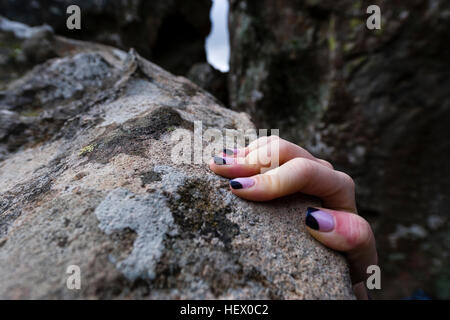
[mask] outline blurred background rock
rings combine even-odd
[[[382,290],[373,293],[374,298],[407,298],[422,290],[430,298],[450,299],[450,223],[449,219],[450,195],[450,165],[447,159],[450,154],[450,41],[450,2],[443,0],[380,1],[346,0],[258,0],[229,0],[230,61],[228,74],[216,70],[206,62],[205,40],[210,30],[211,0],[169,1],[16,1],[0,0],[0,15],[35,26],[47,23],[60,35],[109,44],[125,49],[134,47],[140,54],[176,74],[187,76],[209,91],[230,108],[248,112],[259,128],[279,128],[281,136],[305,147],[356,178],[359,212],[372,223],[377,240],[382,274]],[[14,42],[8,33],[1,33],[0,58],[2,80],[24,71],[24,65],[54,54],[51,47],[46,48],[47,27],[41,27],[36,47],[33,43]],[[79,4],[82,12],[82,30],[67,31],[65,8],[70,4]],[[366,25],[366,7],[373,4],[381,6],[382,30],[367,30]]]
[[[50,25],[58,34],[72,38],[108,44],[123,49],[134,48],[143,56],[149,59],[175,74],[185,74],[194,63],[207,61],[204,47],[205,39],[210,30],[209,12],[211,7],[211,0],[186,1],[182,0],[149,1],[141,0],[112,0],[108,1],[76,0],[0,0],[0,13],[8,19],[21,22],[31,26],[46,24]],[[69,30],[66,26],[67,15],[66,10],[68,6],[73,4],[80,6],[82,18],[82,26],[80,30]]]

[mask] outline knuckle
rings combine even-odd
[[[314,176],[315,172],[315,167],[311,161],[307,159],[303,158],[295,158],[288,162],[291,167],[292,165],[293,171],[294,172],[295,172],[299,175],[304,179],[308,181],[309,180]]]
[[[353,193],[355,189],[355,183],[353,179],[347,174],[343,172],[339,171],[337,171],[345,188],[346,189],[351,190]]]
[[[265,135],[254,140],[249,143],[248,148],[253,149],[257,148],[262,145],[266,143],[267,138]]]
[[[263,136],[258,138],[254,141],[257,143],[265,143],[267,141],[268,137],[267,136]]]
[[[268,147],[266,146],[259,148],[250,152],[245,158],[247,164],[265,166],[267,166],[271,164],[273,155],[272,154],[270,148],[266,148]]]
[[[286,141],[281,139],[277,140],[271,143],[272,146],[276,144],[278,148],[276,149],[279,153],[280,154],[284,154],[288,151],[289,145],[290,144]]]
[[[324,165],[332,169],[334,169],[333,165],[328,161],[321,159],[318,160]]]
[[[245,156],[245,164],[249,165],[253,165],[258,164],[258,154],[257,150],[254,150],[250,152]]]
[[[263,181],[263,182],[266,187],[267,194],[272,197],[275,197],[280,193],[281,189],[281,182],[280,178],[278,174],[275,174],[271,175],[261,175],[260,177]]]
[[[371,228],[368,222],[364,219],[359,216],[355,215],[350,221],[348,228],[347,237],[347,241],[351,248],[357,250],[368,246],[372,239],[372,235]]]
[[[276,135],[272,135],[268,137],[268,141],[270,142],[274,141],[278,141],[279,139],[279,141],[283,140],[278,136]]]
[[[291,144],[299,148],[302,152],[309,153],[309,151],[305,148],[302,146],[291,142]]]

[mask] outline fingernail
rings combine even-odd
[[[215,156],[214,159],[214,163],[218,165],[222,165],[235,163],[233,162],[235,161],[231,158],[225,157],[221,157]]]
[[[243,189],[252,187],[255,183],[255,180],[252,178],[235,178],[237,179],[230,180],[230,186],[234,189]]]
[[[230,149],[225,149],[227,148],[223,149],[223,153],[227,155],[234,155],[235,153],[235,151]]]
[[[306,225],[312,229],[321,231],[326,232],[332,231],[334,229],[335,225],[333,216],[327,213],[316,208],[308,207],[307,210],[306,220],[305,221]]]

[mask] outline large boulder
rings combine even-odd
[[[280,135],[306,147],[316,155],[331,161],[337,168],[350,174],[356,181],[359,212],[373,222],[379,250],[384,282],[381,297],[401,298],[410,295],[417,289],[423,289],[434,297],[449,299],[450,295],[450,268],[448,254],[450,248],[448,208],[450,204],[450,167],[447,157],[450,152],[448,140],[450,133],[450,95],[448,84],[450,73],[448,32],[450,28],[450,2],[443,0],[383,1],[327,0],[321,1],[267,0],[257,1],[231,0],[229,21],[231,54],[229,78],[230,104],[233,109],[249,112],[258,127],[280,128]],[[381,30],[366,29],[367,7],[377,3],[381,9]]]
[[[142,56],[155,62],[174,73],[185,75],[194,63],[206,62],[205,40],[210,31],[209,13],[212,4],[210,0],[132,0],[110,1],[75,0],[0,0],[0,14],[11,20],[21,22],[31,26],[38,26],[46,23],[53,28],[57,34],[72,38],[97,42],[114,46],[123,49],[134,48]],[[66,21],[69,16],[66,11],[70,5],[79,5],[81,12],[81,30],[73,29],[69,30],[66,25]]]
[[[203,130],[215,128],[221,133],[227,130],[238,134],[253,125],[246,114],[225,109],[209,94],[183,77],[177,77],[144,59],[132,50],[128,53],[106,46],[49,36],[54,57],[36,66],[15,81],[8,81],[0,94],[1,147],[4,159],[0,162],[0,298],[163,298],[200,299],[200,298],[354,299],[345,257],[322,246],[307,233],[303,222],[307,205],[317,205],[317,200],[297,195],[268,203],[247,202],[230,194],[227,180],[208,171],[207,164],[178,161],[173,155],[174,147],[190,148],[194,138],[193,130],[201,120]],[[81,289],[68,289],[67,282],[80,269]],[[202,130],[194,130],[197,138]]]

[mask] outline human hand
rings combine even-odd
[[[365,285],[367,266],[377,264],[377,254],[374,236],[368,222],[357,214],[355,198],[355,186],[351,177],[345,173],[335,170],[329,162],[316,158],[304,149],[294,144],[275,136],[260,138],[250,143],[248,147],[242,149],[232,150],[225,149],[223,155],[214,157],[209,164],[211,170],[219,175],[230,178],[230,189],[236,195],[245,199],[256,201],[266,201],[298,192],[319,197],[322,201],[324,208],[308,208],[305,222],[308,230],[313,237],[329,248],[342,252],[348,259],[354,292],[358,299],[368,299]],[[279,166],[264,173],[260,173],[262,168],[267,167],[266,158],[273,160],[278,159]],[[271,152],[278,149],[278,158]]]

